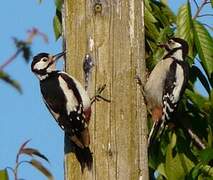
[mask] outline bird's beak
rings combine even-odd
[[[64,51],[62,52],[57,54],[53,56],[52,57],[52,61],[55,62],[56,61],[66,54],[66,51]]]
[[[168,51],[170,51],[170,49],[167,43],[162,43],[164,44],[157,44],[158,47],[163,48]]]
[[[157,44],[158,47],[162,48],[166,48],[167,45],[165,44]]]

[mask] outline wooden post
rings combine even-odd
[[[146,109],[143,97],[140,91],[140,86],[136,83],[135,76],[138,75],[145,82],[145,63],[144,32],[144,0],[64,0],[64,33],[67,52],[66,71],[74,76],[83,83],[84,82],[82,64],[85,56],[88,52],[94,60],[95,64],[90,82],[89,93],[92,97],[99,86],[106,84],[106,88],[103,93],[103,96],[111,100],[111,104],[103,101],[97,102],[93,105],[92,119],[90,123],[91,147],[94,159],[93,170],[90,172],[86,169],[82,175],[79,164],[72,153],[65,154],[65,180],[134,180],[138,179],[143,180],[148,180],[147,134]]]

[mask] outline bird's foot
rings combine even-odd
[[[101,95],[101,94],[105,88],[106,86],[106,84],[105,84],[101,86],[100,86],[93,97],[91,99],[91,103],[92,105],[95,101],[99,101],[102,100],[108,102],[112,102],[110,100],[102,96]]]

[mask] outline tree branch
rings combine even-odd
[[[198,136],[189,128],[187,128],[187,131],[190,136],[195,143],[202,149],[203,149],[207,148],[205,146]]]
[[[37,28],[33,27],[33,28],[27,31],[28,35],[28,36],[25,41],[22,41],[25,43],[29,45],[31,45],[33,40],[36,36],[41,36],[45,43],[48,43],[48,39],[47,35],[39,31]],[[5,67],[13,62],[22,51],[22,47],[18,48],[17,48],[16,52],[11,56],[7,59],[5,61],[1,66],[0,64],[0,71],[4,69]]]
[[[207,0],[203,0],[203,1],[199,7],[198,5],[198,8],[193,18],[194,19],[196,19],[199,15],[199,14],[204,6],[209,3]]]
[[[199,18],[200,17],[213,16],[213,14],[204,14],[196,16]]]
[[[210,26],[210,25],[203,23],[201,24],[207,27],[211,30],[213,31],[213,27]]]
[[[8,65],[13,62],[20,53],[22,51],[20,47],[18,50],[17,48],[17,51],[10,57],[1,65],[0,66],[0,72],[2,70]]]
[[[193,0],[198,10],[199,7],[198,4],[196,0]]]

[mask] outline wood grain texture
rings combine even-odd
[[[93,153],[94,160],[93,169],[90,173],[86,169],[83,175],[80,170],[80,166],[72,153],[65,154],[65,180],[132,180],[139,179],[148,180],[147,139],[146,114],[146,107],[140,89],[135,80],[135,76],[138,75],[145,81],[144,39],[143,14],[143,1],[139,0],[99,0],[102,7],[101,12],[95,12],[95,0],[65,0],[65,30],[64,34],[66,41],[67,54],[66,67],[66,71],[74,76],[83,83],[83,72],[82,65],[85,54],[89,53],[95,61],[95,67],[93,70],[89,90],[90,96],[94,95],[97,88],[101,85],[106,84],[106,88],[103,93],[103,96],[111,100],[111,103],[101,101],[94,104],[92,108],[93,112],[91,122],[89,127],[91,136],[91,149]]]

